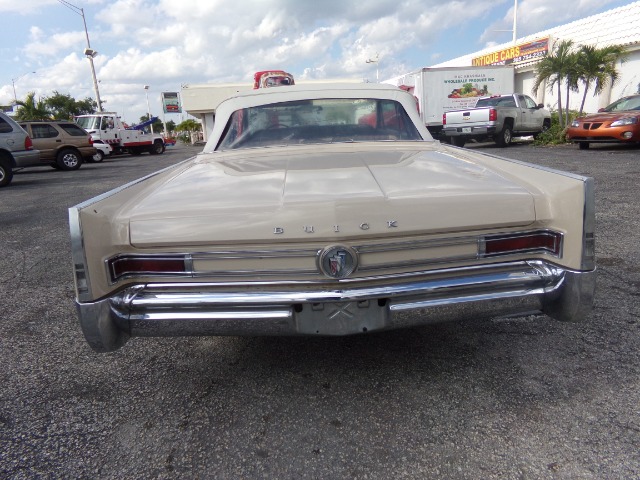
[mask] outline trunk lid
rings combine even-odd
[[[443,147],[371,146],[346,144],[249,150],[202,155],[188,168],[165,183],[162,188],[151,191],[128,210],[131,242],[136,247],[210,245],[233,242],[252,243],[287,241],[331,240],[336,241],[373,235],[378,237],[455,232],[530,225],[535,219],[534,201],[531,194],[522,186],[482,166],[455,156]]]

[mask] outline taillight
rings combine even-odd
[[[515,253],[536,253],[547,252],[559,257],[561,253],[562,240],[562,236],[559,232],[545,231],[537,231],[507,235],[491,236],[485,237],[481,250],[482,256],[490,256]]]
[[[25,138],[25,142],[24,144],[25,150],[32,150],[33,148],[33,144],[31,138],[27,135]]]
[[[446,114],[443,114],[442,119],[443,126],[444,125],[446,125]]]
[[[187,266],[188,261],[187,256],[183,255],[149,256],[128,256],[123,256],[115,257],[107,261],[110,277],[113,282],[127,276],[154,275],[180,275],[191,274]]]
[[[497,110],[493,108],[492,107],[489,111],[489,121],[497,121]]]
[[[90,145],[93,146],[93,139],[91,135],[90,134],[88,140]]]

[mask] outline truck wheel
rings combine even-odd
[[[13,172],[10,163],[3,158],[0,158],[0,187],[4,187],[10,184],[12,180],[13,176]]]
[[[153,143],[153,144],[149,151],[150,154],[154,155],[163,154],[165,150],[165,146],[163,142],[158,140]]]
[[[69,149],[63,149],[58,153],[57,158],[57,164],[61,169],[66,171],[75,170],[79,169],[82,163],[82,159],[79,153],[73,150]]]
[[[511,142],[512,138],[512,131],[511,126],[507,124],[503,126],[503,128],[496,138],[496,144],[500,147],[504,147],[508,146]]]
[[[104,154],[101,150],[97,150],[96,154],[92,156],[92,161],[97,163],[102,162],[104,158]]]
[[[590,142],[579,142],[578,145],[580,150],[585,150],[589,149],[590,144],[588,143]]]
[[[466,143],[466,139],[463,137],[451,137],[451,143],[455,146],[460,147],[464,147],[464,146]]]

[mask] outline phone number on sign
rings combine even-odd
[[[518,63],[523,62],[534,59],[539,58],[546,56],[546,51],[539,51],[541,52],[536,52],[520,56],[513,59],[513,63]]]

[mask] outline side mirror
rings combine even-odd
[[[598,112],[604,112],[605,110],[605,108],[600,108],[599,107]]]
[[[538,110],[539,109],[543,109],[544,107],[545,106],[541,103],[537,105]]]

